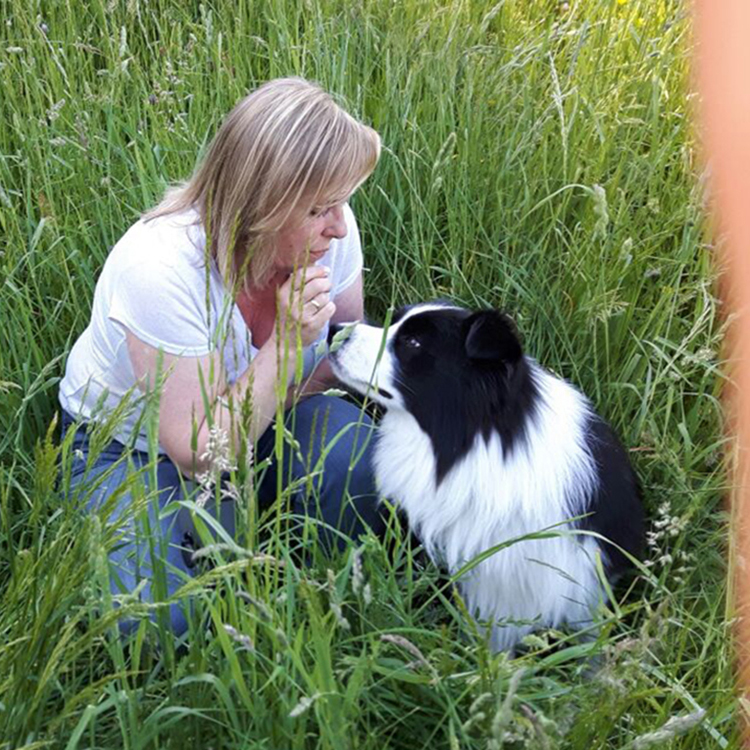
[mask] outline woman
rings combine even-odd
[[[110,253],[96,286],[91,322],[72,349],[59,391],[65,429],[76,423],[71,486],[92,488],[89,503],[97,507],[108,501],[114,518],[126,517],[133,500],[127,482],[134,472],[121,459],[125,445],[132,449],[132,463],[137,469],[148,463],[149,434],[146,402],[158,394],[158,467],[142,473],[149,490],[158,493],[160,508],[184,496],[184,477],[191,479],[217,471],[216,442],[226,441],[235,461],[247,440],[255,445],[255,460],[274,456],[274,421],[281,392],[289,406],[298,401],[289,423],[302,454],[288,453],[282,482],[302,478],[323,454],[324,470],[315,492],[295,491],[292,511],[317,516],[323,523],[323,541],[357,535],[368,527],[382,531],[369,461],[370,422],[350,402],[318,394],[335,382],[326,359],[320,360],[329,324],[363,317],[362,256],[356,222],[346,201],[375,168],[381,147],[377,133],[345,113],[320,87],[300,79],[271,80],[241,101],[227,117],[194,175],[127,231]],[[154,538],[143,539],[129,526],[122,543],[109,555],[112,592],[138,592],[148,602],[178,589],[190,571],[177,514],[158,513],[158,550],[170,572],[157,580],[151,558]],[[92,466],[87,463],[92,425],[113,422],[115,435]],[[257,489],[260,504],[276,499],[278,466],[274,461]],[[184,610],[173,604],[170,623],[177,634],[188,628]],[[239,419],[241,403],[251,406],[246,424]],[[157,519],[152,509],[149,521],[153,533]]]

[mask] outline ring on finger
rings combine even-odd
[[[318,303],[316,299],[311,299],[310,301],[311,303],[314,307],[316,312],[320,311],[321,307],[322,307],[319,302]]]

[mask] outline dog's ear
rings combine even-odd
[[[515,363],[522,357],[522,350],[516,329],[510,318],[496,310],[485,310],[473,314],[466,320],[466,328],[465,349],[470,359],[491,362]]]

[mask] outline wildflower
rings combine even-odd
[[[89,141],[86,132],[86,127],[85,120],[78,114],[75,121],[75,129],[78,136],[78,140],[80,145],[85,149],[87,149],[89,145]]]
[[[505,731],[512,721],[512,705],[521,680],[526,670],[522,668],[516,671],[511,677],[506,695],[501,704],[499,705],[491,724],[491,731],[493,739],[488,744],[489,747],[499,749],[503,747],[507,738]]]
[[[234,482],[227,481],[223,483],[222,487],[224,491],[223,494],[224,499],[228,499],[237,502],[241,501],[241,494],[240,490]]]
[[[633,258],[633,241],[631,237],[628,237],[623,243],[620,256],[625,266],[629,266],[632,262]]]
[[[687,365],[694,364],[700,365],[705,364],[709,364],[713,362],[715,358],[715,355],[712,349],[708,347],[703,347],[694,354],[686,354],[682,359],[683,364]]]
[[[209,434],[205,452],[201,456],[201,460],[208,462],[212,470],[216,472],[227,472],[235,469],[230,460],[229,451],[229,439],[228,432],[217,426],[213,426],[209,431]]]
[[[605,238],[610,221],[608,210],[607,198],[605,189],[601,185],[595,184],[591,188],[594,204],[593,209],[597,219],[593,231],[594,234]]]
[[[470,717],[462,726],[462,730],[468,733],[474,724],[477,724],[484,721],[486,718],[486,714],[480,711],[473,714]]]
[[[200,492],[196,499],[196,504],[203,508],[212,497],[216,484],[220,484],[222,474],[233,471],[237,468],[232,462],[230,456],[230,449],[228,432],[215,425],[210,429],[205,451],[200,458],[207,464],[207,468],[195,477],[200,488]],[[235,487],[234,496],[239,494]]]
[[[437,670],[431,665],[417,646],[403,636],[392,634],[382,634],[379,640],[399,646],[403,648],[417,659],[408,665],[412,667],[417,666],[424,666],[431,674],[433,678],[433,684],[437,682],[439,678]]]
[[[250,550],[233,544],[223,543],[215,543],[217,544],[207,545],[193,552],[191,556],[191,561],[196,561],[202,558],[208,557],[217,552],[228,552],[244,558],[253,563],[263,563],[272,562],[281,567],[285,567],[285,562],[265,553],[254,553]]]
[[[6,52],[10,54],[20,54],[24,51],[22,47],[11,46],[6,48]]]
[[[58,118],[61,110],[67,101],[63,98],[54,104],[52,106],[47,112],[46,114],[49,122],[52,122]]]
[[[628,747],[632,750],[640,750],[657,745],[661,745],[666,743],[678,736],[685,734],[696,726],[701,723],[706,713],[704,709],[700,708],[693,713],[681,716],[675,716],[671,718],[658,730],[637,737]]]
[[[601,670],[596,677],[597,681],[601,683],[606,687],[621,695],[626,695],[629,689],[625,682],[621,679],[617,678],[611,670]]]
[[[363,586],[364,582],[364,576],[362,571],[361,550],[355,550],[353,554],[352,571],[352,589],[355,594],[357,594]]]
[[[201,489],[200,493],[196,497],[195,501],[197,506],[200,508],[204,508],[212,498],[213,492],[213,485],[209,473],[205,472],[196,476],[196,479]]]
[[[470,706],[469,711],[470,715],[473,715],[479,712],[481,705],[493,697],[493,693],[486,692],[477,697]]]
[[[231,638],[245,649],[249,651],[255,651],[252,639],[248,635],[240,633],[232,626],[227,624],[223,625],[225,631]]]
[[[681,583],[682,574],[689,572],[688,563],[694,558],[693,554],[682,550],[676,551],[667,549],[670,540],[676,538],[686,529],[688,522],[688,517],[673,515],[669,501],[663,501],[657,509],[657,516],[652,523],[652,529],[646,532],[646,542],[649,553],[649,559],[645,561],[644,565],[649,568],[666,568],[676,563],[680,565],[676,575],[672,579],[674,583]]]
[[[127,42],[127,30],[125,26],[122,25],[120,34],[119,57],[120,59],[124,58],[127,52],[128,47]]]
[[[262,601],[253,597],[246,592],[242,591],[237,594],[240,598],[250,603],[258,612],[261,617],[261,619],[267,622],[271,622],[273,618],[271,611],[266,604]]]
[[[302,697],[299,701],[292,709],[288,715],[291,718],[295,718],[306,712],[314,702],[316,700],[320,697],[320,693],[316,691],[311,697]]]
[[[345,630],[350,630],[350,624],[343,614],[341,603],[338,601],[338,597],[335,586],[335,573],[329,568],[327,572],[328,580],[328,589],[329,593],[330,609],[333,613],[339,627]]]

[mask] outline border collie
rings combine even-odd
[[[495,650],[508,650],[534,628],[568,626],[579,629],[589,626],[598,603],[606,598],[597,570],[597,555],[607,579],[613,580],[629,566],[620,549],[637,556],[641,546],[643,519],[638,483],[625,451],[611,429],[576,388],[542,368],[533,358],[524,355],[513,322],[496,310],[472,311],[437,302],[404,308],[395,315],[387,331],[358,322],[343,341],[334,343],[330,357],[334,371],[344,384],[373,399],[387,410],[380,424],[374,453],[375,471],[381,493],[405,511],[409,524],[433,560],[453,573],[485,551],[506,541],[552,527],[559,535],[519,541],[488,556],[462,577],[458,584],[471,614],[492,624],[491,645]],[[343,326],[331,326],[330,342]],[[579,530],[596,532],[600,536],[571,533]]]

